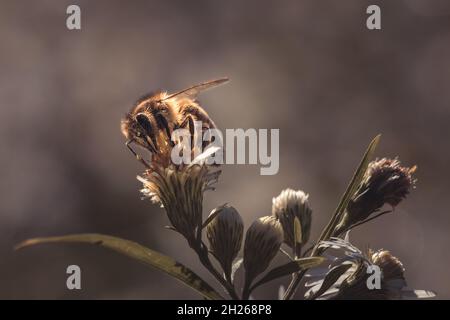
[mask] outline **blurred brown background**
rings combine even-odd
[[[248,226],[255,217],[270,214],[272,197],[286,187],[300,188],[309,193],[314,213],[313,237],[317,236],[329,217],[370,139],[378,133],[384,134],[377,156],[399,156],[404,164],[419,166],[417,188],[396,211],[356,230],[352,239],[359,247],[388,248],[404,262],[410,287],[435,290],[441,298],[450,298],[448,185],[450,98],[450,3],[444,0],[364,1],[179,1],[76,1],[82,11],[82,31],[66,30],[66,7],[74,1],[0,1],[0,141],[2,153],[0,160],[0,297],[10,299],[26,298],[63,299],[131,299],[200,298],[197,294],[169,277],[112,252],[88,246],[41,246],[18,252],[12,252],[13,245],[29,237],[84,232],[101,232],[131,239],[175,257],[209,279],[181,237],[163,228],[168,222],[162,210],[140,199],[139,184],[135,178],[142,168],[126,149],[119,128],[119,120],[140,95],[155,88],[175,90],[226,74],[232,82],[201,97],[206,109],[221,128],[281,128],[280,171],[276,176],[259,176],[259,166],[226,166],[215,192],[206,194],[205,215],[215,206],[228,202],[239,210]],[[382,10],[382,31],[370,31],[365,28],[366,9],[369,4],[379,4]],[[66,290],[66,266],[78,264],[82,271],[82,291]],[[255,292],[255,298],[277,298],[277,281]]]

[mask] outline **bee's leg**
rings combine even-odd
[[[147,168],[149,169],[151,168],[149,164],[138,154],[137,154],[131,146],[130,144],[134,141],[132,140],[127,140],[125,144],[130,151],[136,158],[139,161]]]
[[[207,139],[202,141],[202,147],[204,151],[213,141],[210,133],[208,133],[211,128],[207,125],[202,127],[202,133],[203,135],[208,134]]]
[[[156,137],[154,129],[149,119],[146,115],[142,114],[137,114],[136,119],[138,123],[145,133],[145,138],[151,152],[156,153],[158,146]]]
[[[193,149],[194,145],[194,135],[195,133],[194,120],[190,114],[189,113],[180,125],[181,129],[182,128],[188,127],[188,129],[191,135],[191,146]]]
[[[165,133],[167,137],[169,143],[172,147],[175,145],[173,141],[171,140],[171,136],[172,134],[167,121],[165,117],[160,114],[156,114],[155,117],[158,127],[160,130],[164,130]]]
[[[150,151],[154,154],[158,153],[157,152],[158,145],[156,139],[156,138],[153,134],[151,137],[147,136],[146,137],[146,141]]]

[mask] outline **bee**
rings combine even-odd
[[[200,105],[197,100],[197,95],[203,91],[217,86],[227,82],[229,78],[222,78],[209,81],[192,86],[172,94],[165,92],[159,92],[148,94],[138,100],[131,109],[121,121],[121,130],[127,140],[126,145],[135,157],[147,167],[151,166],[139,155],[135,152],[131,145],[133,143],[148,150],[153,154],[157,154],[161,150],[165,150],[174,145],[171,137],[174,130],[182,128],[188,128],[193,138],[194,132],[194,121],[202,121],[202,130],[217,128],[215,124],[204,109]]]

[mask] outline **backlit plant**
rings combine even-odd
[[[255,289],[269,282],[291,275],[291,279],[285,290],[282,284],[278,294],[280,299],[292,299],[299,286],[303,287],[304,299],[393,299],[434,297],[431,291],[407,289],[403,264],[387,250],[370,250],[363,252],[348,241],[351,230],[383,214],[390,212],[409,194],[415,183],[413,176],[416,168],[402,167],[398,159],[382,159],[370,161],[380,138],[376,137],[369,145],[335,211],[317,239],[310,243],[310,235],[313,213],[306,193],[300,190],[285,189],[273,199],[272,214],[258,218],[244,231],[244,223],[237,209],[227,204],[217,207],[206,218],[203,213],[203,199],[205,191],[212,190],[220,175],[220,167],[207,163],[208,156],[218,150],[210,148],[187,165],[175,165],[169,160],[173,145],[170,140],[164,141],[159,134],[150,163],[144,162],[145,170],[138,178],[142,185],[142,195],[165,210],[172,230],[182,235],[201,263],[217,279],[217,285],[209,284],[188,267],[170,257],[131,241],[101,234],[83,234],[44,238],[29,239],[18,245],[18,248],[44,243],[87,243],[109,248],[146,264],[170,275],[208,299],[249,299]],[[374,264],[382,271],[380,288],[370,289],[367,284]],[[287,256],[287,262],[277,266],[270,266],[277,254]],[[237,281],[234,276],[239,269],[243,269],[244,281]]]

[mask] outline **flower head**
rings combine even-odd
[[[278,219],[283,227],[284,235],[284,242],[290,247],[295,249],[298,245],[298,249],[309,240],[311,225],[311,221],[312,211],[308,202],[308,195],[300,190],[296,191],[291,189],[284,189],[277,198],[273,198],[272,215]],[[297,218],[300,224],[300,242],[296,244],[294,243],[296,238],[294,224],[295,226],[295,218]]]
[[[208,224],[206,233],[210,246],[210,250],[212,253],[220,263],[227,277],[230,277],[233,262],[241,248],[243,233],[243,222],[241,217],[235,208],[226,205],[215,209],[219,211],[215,216]]]
[[[356,267],[348,278],[344,280],[340,286],[338,295],[334,298],[339,299],[400,299],[405,292],[406,284],[404,273],[405,270],[401,261],[386,250],[381,249],[377,251],[369,250],[364,260],[360,260],[356,265]],[[371,265],[378,267],[381,272],[380,288],[368,288],[368,278],[372,275],[372,271],[368,269]]]
[[[391,254],[390,251],[381,249],[382,250],[375,251],[369,250],[369,258],[372,263],[379,266],[383,273],[383,277],[384,281],[388,281],[398,279],[404,279],[404,275],[405,269],[401,261],[396,257]]]
[[[397,159],[388,159],[384,158],[380,160],[372,161],[369,165],[362,182],[357,191],[351,199],[348,205],[345,213],[334,233],[335,236],[349,229],[355,224],[361,222],[366,219],[372,214],[379,211],[383,205],[387,204],[394,208],[408,195],[415,182],[412,176],[416,169],[416,166],[410,168],[406,167],[402,167]]]
[[[174,229],[184,236],[190,242],[196,241],[197,233],[202,224],[202,210],[203,194],[205,190],[212,188],[212,184],[217,181],[220,171],[210,171],[209,166],[200,164],[193,164],[182,168],[171,165],[167,167],[155,167],[154,170],[148,170],[144,172],[143,177],[137,177],[143,184],[142,194],[153,202],[161,205],[166,211],[168,217]]]
[[[401,166],[398,159],[392,159],[383,158],[383,159],[374,161],[369,164],[365,180],[363,182],[363,192],[366,190],[373,192],[375,202],[378,207],[383,204],[386,203],[394,207],[396,206],[409,194],[410,190],[414,183],[412,175],[416,170],[416,165],[411,168]]]
[[[375,251],[370,249],[365,252],[361,251],[353,245],[346,239],[336,238],[334,237],[329,240],[320,242],[319,247],[327,249],[339,250],[345,257],[329,255],[331,263],[328,271],[324,272],[316,272],[309,275],[310,279],[308,286],[310,288],[304,296],[308,298],[331,299],[344,299],[348,300],[359,299],[413,299],[430,298],[435,296],[434,292],[426,290],[414,290],[408,288],[404,275],[405,269],[401,261],[387,250],[382,249]],[[320,291],[327,281],[324,291]],[[335,279],[333,284],[330,279]]]
[[[265,271],[279,250],[284,238],[282,226],[276,218],[272,216],[266,216],[258,219],[247,230],[244,247],[244,262],[246,283],[249,284],[260,274]]]

